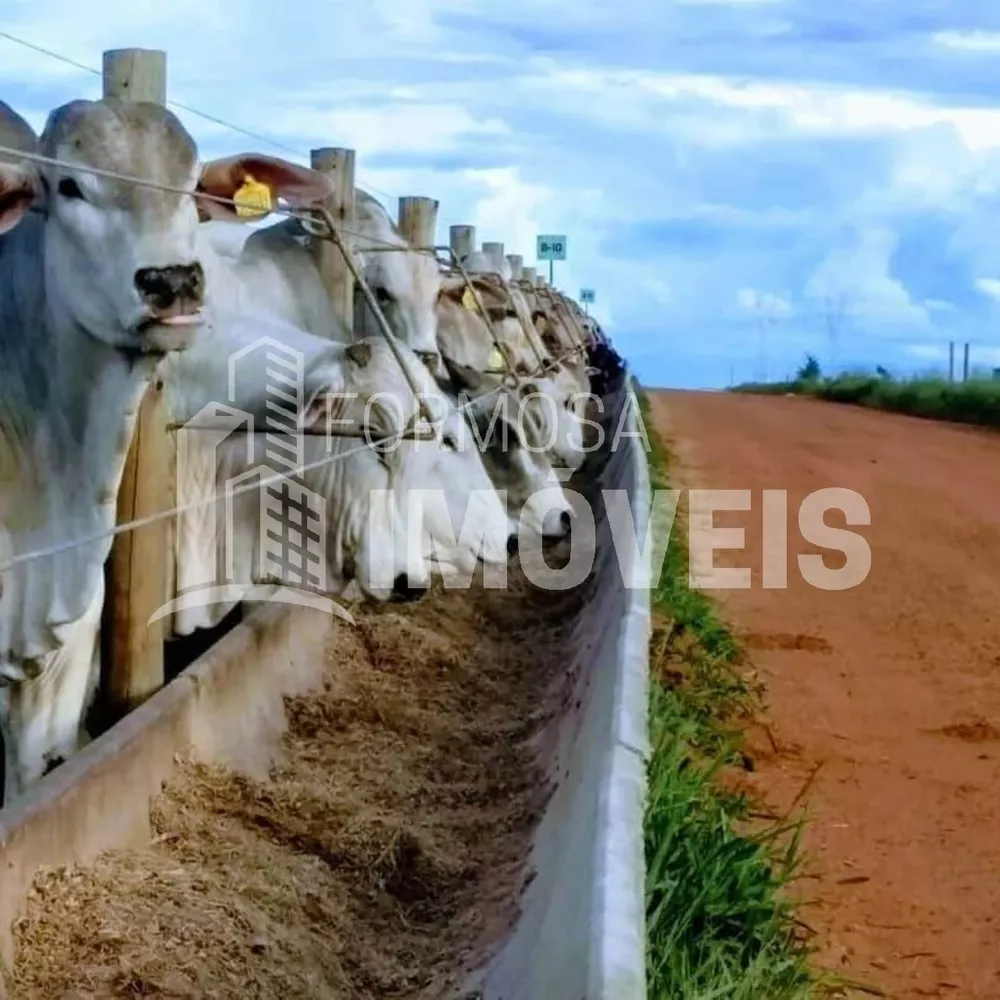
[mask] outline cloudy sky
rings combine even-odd
[[[394,210],[398,195],[428,195],[440,199],[439,241],[453,223],[474,223],[479,240],[496,240],[533,263],[536,233],[566,233],[570,260],[556,264],[556,284],[576,297],[581,286],[597,289],[595,313],[646,384],[703,387],[784,374],[813,351],[826,366],[882,365],[902,373],[947,365],[948,342],[970,342],[973,365],[1000,363],[1000,8],[970,0],[867,0],[841,4],[812,0],[653,0],[631,4],[573,0],[304,0],[277,6],[256,1],[178,0],[148,7],[133,0],[3,0],[0,30],[98,69],[103,49],[140,45],[168,51],[169,98],[268,137],[276,147],[179,110],[206,158],[251,148],[300,160],[316,145],[356,147],[360,183]],[[74,97],[99,96],[99,77],[0,37],[0,95],[40,128],[49,109]]]

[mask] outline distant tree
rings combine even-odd
[[[807,354],[805,363],[797,370],[796,378],[801,381],[817,381],[821,376],[821,371],[818,359],[813,354]]]
[[[876,366],[876,373],[879,377],[884,379],[891,378],[891,374],[887,369],[880,365]]]

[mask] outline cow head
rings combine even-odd
[[[425,440],[410,440],[400,435],[418,412],[418,400],[387,344],[378,336],[344,347],[343,387],[350,400],[332,412],[323,395],[315,396],[306,408],[305,425],[319,428],[332,418],[363,431],[363,440],[349,439],[349,457],[322,470],[324,495],[343,497],[341,511],[330,514],[336,529],[328,535],[339,550],[330,554],[336,560],[347,554],[346,572],[337,575],[353,578],[367,596],[381,601],[413,595],[427,585],[432,560],[444,571],[453,568],[463,572],[474,567],[478,559],[493,563],[506,560],[510,527],[506,512],[453,405],[441,393],[430,374],[406,344],[399,347],[407,368],[432,414],[438,434]],[[468,539],[468,524],[479,539]],[[410,519],[418,510],[423,516],[419,522]]]
[[[449,371],[467,421],[474,433],[488,473],[496,488],[505,492],[509,517],[522,520],[526,527],[548,538],[564,537],[571,529],[572,508],[553,472],[552,462],[544,447],[537,447],[537,428],[523,418],[519,392],[489,384],[472,368],[448,362]]]
[[[463,277],[459,275],[449,275],[443,279],[437,308],[438,338],[442,356],[492,376],[502,375],[510,362],[516,372],[529,373],[537,364],[518,318],[517,310],[509,298],[501,280],[494,276],[475,276],[472,281],[507,360],[498,356],[492,333]]]
[[[436,306],[441,284],[440,268],[434,254],[413,249],[400,234],[382,205],[365,192],[357,191],[357,227],[364,236],[359,235],[354,242],[363,262],[364,277],[393,332],[412,349],[435,377],[442,377],[444,372],[438,348]],[[397,246],[398,250],[388,250],[386,246]],[[367,312],[367,303],[360,307]]]
[[[583,414],[581,403],[585,405],[586,397],[574,391],[573,386],[552,378],[542,377],[521,382],[517,389],[520,418],[532,447],[546,452],[555,467],[578,469],[584,461]]]
[[[196,193],[230,199],[250,176],[294,203],[308,202],[330,190],[321,174],[269,157],[245,155],[199,164],[195,142],[175,115],[157,103],[75,100],[51,112],[38,144],[38,151],[61,165],[24,163],[16,166],[0,164],[0,234],[17,226],[32,206],[44,215],[46,294],[55,319],[81,329],[93,337],[129,353],[159,354],[188,347],[199,326],[208,293],[198,240],[198,215],[239,219],[233,207],[193,197]],[[139,178],[151,184],[135,184],[120,177]],[[98,174],[86,168],[94,168],[119,177]]]

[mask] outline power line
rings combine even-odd
[[[208,121],[258,141],[263,142],[308,161],[309,155],[260,133],[250,130],[178,101],[167,98],[167,104]],[[98,76],[103,77],[102,71],[56,52],[13,35],[9,32],[0,30],[0,37],[21,46],[45,55],[85,72]],[[392,195],[370,184],[364,186],[391,200]]]
[[[349,450],[317,460],[257,481],[230,488],[225,492],[119,524],[113,528],[72,539],[16,556],[0,564],[0,573],[14,567],[100,541],[225,500],[243,493],[262,489],[267,486],[363,452],[374,445],[399,438],[397,444],[406,439],[397,435],[389,435],[385,438],[372,440]],[[466,411],[505,390],[502,384],[455,407],[456,412],[464,415]]]
[[[270,482],[285,477],[289,473],[280,473],[275,479],[246,484],[224,494],[120,524],[109,530],[78,538],[20,555],[0,564],[0,572],[18,565],[108,538],[218,501],[242,492],[260,488]],[[236,204],[233,199],[190,191],[185,189],[92,166],[77,164],[36,153],[0,146],[0,153],[19,157],[30,161],[76,169],[139,186],[201,198],[232,206]],[[357,448],[300,467],[291,474],[295,475],[360,452],[369,447],[367,443]],[[502,391],[505,385],[501,384],[479,397],[456,407],[457,412],[463,413],[472,406]],[[273,212],[298,217],[295,209],[277,207]],[[385,244],[386,249],[405,250],[409,248]]]
[[[234,208],[238,205],[233,199],[162,183],[110,170],[51,157],[35,152],[30,152],[0,145],[0,154],[48,165],[57,166],[70,170],[76,170],[139,186],[167,192],[179,194],[226,205]],[[374,246],[359,248],[364,251],[377,250],[404,252],[418,252],[408,245],[391,244],[363,232],[338,226],[338,232],[366,240]],[[268,210],[268,214],[286,215],[295,218],[301,218],[301,210],[279,206],[273,206]]]

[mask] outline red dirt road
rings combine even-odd
[[[746,547],[716,552],[714,565],[751,567],[752,587],[710,592],[745,645],[767,689],[767,710],[749,740],[755,771],[747,777],[781,814],[800,796],[810,817],[805,845],[816,877],[799,883],[807,902],[800,915],[818,934],[820,964],[905,1000],[930,997],[982,1000],[1000,999],[1000,434],[800,398],[681,392],[651,393],[656,427],[677,458],[673,487],[752,490],[752,510],[715,512],[716,527],[746,527]],[[848,528],[840,511],[827,512],[826,523],[863,534],[871,548],[871,573],[854,589],[826,592],[804,582],[795,556],[825,551],[829,569],[843,567],[845,555],[805,542],[798,528],[798,506],[807,494],[823,487],[848,487],[866,498],[872,524]],[[788,489],[788,588],[761,587],[762,489]]]

